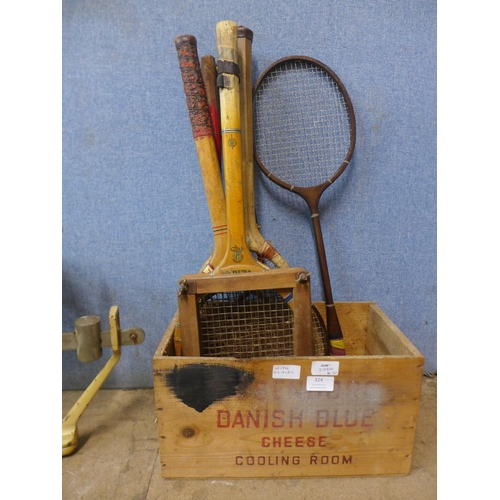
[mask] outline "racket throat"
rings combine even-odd
[[[318,207],[318,202],[314,203],[308,203],[310,209],[318,256],[323,285],[325,299],[327,322],[327,333],[331,346],[332,354],[342,355],[343,344],[342,337],[342,332],[334,304],[332,291],[323,238]],[[343,354],[346,353],[344,348]]]

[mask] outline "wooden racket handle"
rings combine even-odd
[[[214,238],[214,250],[209,263],[204,267],[203,272],[211,272],[223,258],[227,245],[227,226],[225,198],[211,120],[203,78],[197,52],[197,45],[196,38],[192,35],[183,35],[176,38],[174,42],[178,54],[179,64],[184,85],[184,89],[192,131],[198,156],[201,171],[211,219]]]
[[[342,332],[334,304],[324,244],[318,208],[318,202],[314,203],[306,200],[313,215],[312,219],[315,236],[319,262],[325,296],[327,333],[330,346],[330,354],[341,356],[346,355]]]
[[[253,257],[247,245],[246,238],[243,203],[241,143],[239,73],[237,47],[237,27],[234,21],[220,21],[216,26],[218,65],[218,74],[217,83],[219,87],[221,125],[222,153],[224,160],[224,172],[228,234],[228,239],[226,251],[223,261],[214,272],[220,273],[262,271],[262,267]]]
[[[245,26],[237,26],[237,33],[238,38],[237,42],[240,73],[240,106],[242,141],[242,160],[243,190],[245,221],[248,245],[251,250],[257,253],[260,259],[271,261],[278,268],[287,268],[291,267],[272,245],[270,241],[266,241],[260,231],[255,217],[254,186],[253,141],[252,98],[252,50],[253,32]]]
[[[217,71],[215,59],[212,55],[206,55],[201,57],[200,63],[201,65],[201,70],[207,96],[207,101],[209,108],[213,130],[214,139],[216,144],[219,161],[221,164],[221,148],[220,125],[219,110],[218,97],[218,93],[216,85]]]

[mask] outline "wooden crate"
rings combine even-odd
[[[418,414],[424,359],[421,354],[374,302],[344,302],[336,306],[343,331],[348,355],[344,357],[284,357],[251,359],[184,357],[175,355],[175,328],[177,317],[173,318],[154,356],[154,383],[162,476],[166,478],[219,478],[318,477],[378,475],[401,475],[409,473]],[[317,305],[324,313],[324,304]]]

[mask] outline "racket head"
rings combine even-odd
[[[299,192],[314,189],[318,196],[345,171],[353,155],[356,138],[356,127],[354,111],[351,100],[341,80],[329,67],[317,60],[306,56],[291,56],[280,59],[271,65],[260,75],[253,88],[253,111],[254,157],[260,169],[272,180],[283,188]]]

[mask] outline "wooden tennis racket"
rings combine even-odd
[[[270,270],[254,259],[246,243],[246,236],[243,203],[239,84],[236,23],[232,21],[221,21],[216,25],[218,64],[217,84],[219,88],[221,123],[221,130],[227,217],[227,243],[226,252],[220,264],[216,266],[210,276],[186,276],[180,281],[179,300],[180,323],[187,340],[182,346],[184,355],[209,355],[203,350],[202,345],[218,345],[217,354],[242,357],[288,355],[289,351],[283,346],[292,346],[294,355],[312,355],[314,346],[312,336],[310,297],[307,293],[299,293],[300,299],[291,292],[289,284],[298,284],[297,290],[305,290],[304,283],[308,283],[308,277],[301,271],[304,282],[295,277],[295,270]],[[295,328],[295,318],[304,322],[302,328]],[[289,281],[278,283],[284,272]],[[228,341],[237,331],[236,342]],[[287,303],[293,299],[293,308]]]
[[[256,82],[253,99],[254,119],[254,150],[257,163],[266,176],[279,186],[299,195],[306,201],[311,213],[324,291],[327,315],[327,327],[332,355],[345,355],[345,348],[341,329],[335,309],[319,216],[319,201],[322,194],[344,171],[349,163],[354,151],[356,131],[353,107],[344,85],[332,70],[317,60],[302,56],[294,56],[281,59],[266,69]]]
[[[234,295],[229,295],[235,291],[219,294],[207,295],[199,312],[201,317],[205,318],[204,325],[211,324],[207,319],[211,317],[209,311],[213,311],[214,307],[221,308],[218,314],[223,313],[227,315],[225,323],[231,323],[228,318],[234,319],[235,307],[254,308],[251,314],[252,322],[261,315],[266,321],[259,321],[260,327],[255,329],[248,337],[247,342],[257,339],[259,345],[258,349],[261,355],[283,355],[291,353],[284,346],[293,346],[294,353],[324,355],[325,328],[322,324],[322,317],[313,306],[312,323],[314,345],[312,351],[309,334],[311,328],[302,329],[301,338],[297,336],[301,329],[296,325],[292,328],[290,319],[292,312],[289,304],[293,297],[289,291],[281,289],[277,293],[270,290],[262,290],[257,294],[249,291],[238,293],[236,300]],[[210,183],[214,182],[216,187],[215,192],[220,193],[219,185],[221,181],[213,154],[204,155],[203,141],[209,150],[213,151],[210,139],[201,139],[201,137],[210,137],[207,115],[199,110],[205,110],[205,90],[200,83],[204,79],[195,73],[199,71],[197,59],[196,39],[191,35],[186,35],[175,40],[178,49],[181,68],[185,85],[186,98],[196,145],[199,155],[200,165],[214,228],[214,238],[217,234],[217,218],[221,218],[221,209],[222,203],[215,204]],[[192,338],[192,331],[189,327],[191,320],[188,315],[184,322],[187,338],[183,343],[183,350],[185,354],[198,355],[200,346],[196,346]],[[271,336],[273,340],[262,343],[262,331],[269,331],[268,318],[270,310],[274,318],[270,323],[285,325],[289,325],[287,331],[279,333],[275,331]],[[302,324],[304,320],[304,299],[297,302],[298,309]],[[217,256],[216,251],[209,261],[215,264]],[[252,351],[246,351],[244,347],[240,347],[239,351],[249,355]],[[208,263],[205,270],[212,271],[214,266]],[[205,124],[202,128],[205,133],[200,135],[200,124]],[[188,300],[181,293],[179,301]],[[213,334],[207,333],[204,338],[212,338]],[[234,332],[230,331],[225,334],[233,337]],[[270,275],[267,283],[274,282]],[[258,263],[252,262],[258,264],[257,270],[261,270],[262,266]],[[276,344],[277,335],[281,340]],[[242,304],[242,296],[247,298]],[[236,198],[241,198],[236,191]],[[236,270],[231,267],[231,273]],[[293,335],[297,338],[292,341]],[[235,219],[242,221],[240,217]],[[271,345],[276,346],[271,349]]]
[[[222,260],[214,267],[213,274],[221,274],[263,271],[266,267],[254,259],[247,244],[246,239],[243,198],[242,153],[242,138],[240,112],[240,94],[239,83],[240,69],[238,65],[236,22],[230,21],[221,21],[216,26],[218,62],[218,72],[217,83],[219,90],[222,154],[223,158],[226,202],[227,236],[226,252]]]
[[[212,272],[216,263],[220,263],[225,255],[227,244],[227,231],[226,204],[219,163],[206,93],[197,52],[197,41],[193,35],[181,35],[175,39],[174,43],[177,50],[187,106],[200,167],[211,220],[214,240],[214,249],[212,255],[202,268],[202,272]]]
[[[213,131],[214,140],[215,142],[218,155],[219,164],[221,164],[221,148],[220,123],[218,97],[218,93],[216,85],[217,72],[215,58],[211,55],[203,55],[200,61],[201,70],[207,96],[207,101],[209,109]]]
[[[242,155],[243,189],[245,223],[248,247],[263,261],[270,261],[278,268],[286,268],[291,267],[272,245],[270,241],[266,240],[261,233],[256,220],[254,196],[254,168],[253,145],[252,104],[252,51],[253,33],[249,28],[242,26],[237,26],[237,33],[238,37],[237,44],[240,73],[240,106],[242,141]]]
[[[271,261],[276,268],[289,268],[290,264],[286,260],[261,233],[255,215],[254,188],[253,122],[252,97],[252,54],[253,32],[245,26],[237,26],[238,39],[237,43],[240,72],[240,98],[241,128],[243,141],[242,146],[243,191],[245,222],[248,246],[252,251],[256,252],[259,258],[266,261]],[[326,327],[323,319],[317,308],[313,306],[312,310],[314,349],[315,355],[324,355],[327,351]]]

